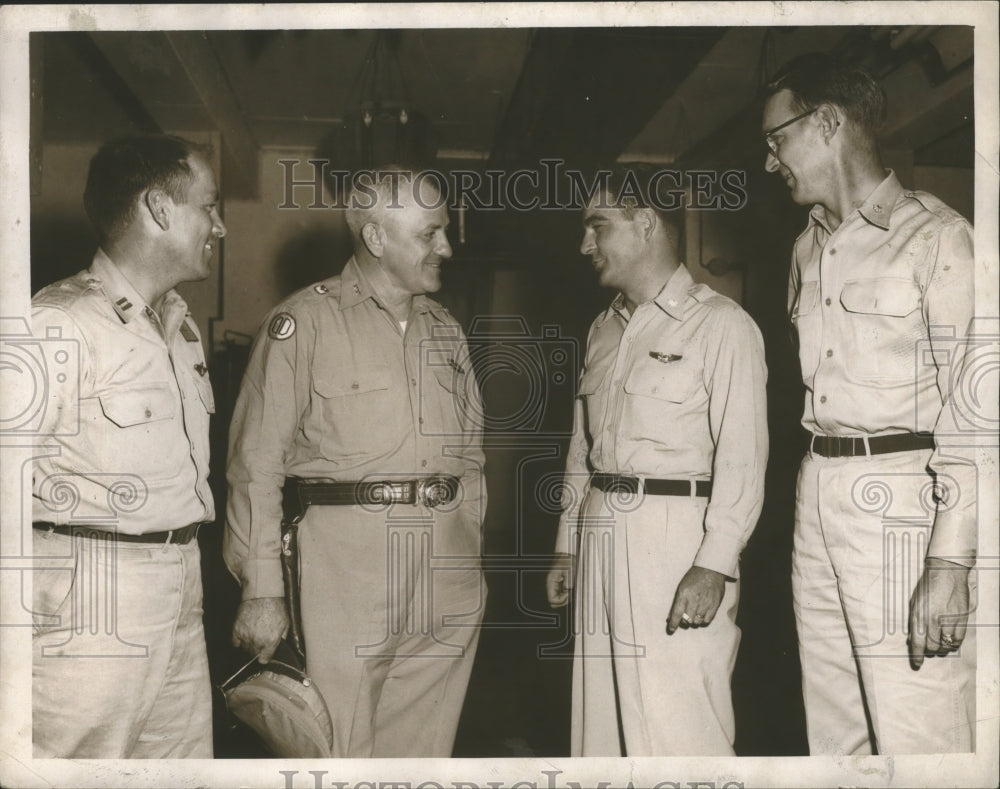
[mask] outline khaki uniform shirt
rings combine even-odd
[[[843,436],[872,436],[908,432],[934,432],[937,446],[929,465],[943,483],[953,479],[952,508],[938,510],[928,554],[971,564],[975,555],[975,465],[967,446],[972,427],[961,418],[963,405],[952,396],[970,383],[965,343],[974,312],[974,263],[972,227],[964,218],[929,193],[905,191],[892,171],[859,208],[832,231],[823,206],[813,207],[807,227],[794,244],[787,303],[799,336],[801,369],[806,387],[803,426],[812,433]]]
[[[590,470],[652,478],[713,480],[713,490],[705,515],[705,534],[694,564],[735,578],[738,560],[760,513],[768,448],[766,413],[766,372],[762,338],[754,322],[738,305],[703,285],[696,284],[682,264],[653,301],[638,306],[633,316],[627,314],[621,294],[591,325],[584,371],[581,376],[565,483],[571,491],[570,502],[560,521],[557,551],[574,553],[574,533]]]
[[[283,595],[280,557],[281,488],[286,476],[346,481],[413,478],[433,474],[450,474],[461,478],[458,527],[434,529],[434,554],[479,557],[482,515],[484,504],[481,402],[463,331],[447,310],[426,296],[415,296],[405,331],[383,305],[352,258],[341,274],[294,294],[269,313],[254,346],[233,416],[228,469],[229,495],[224,555],[230,569],[243,585],[243,599]]]
[[[195,523],[215,520],[214,502],[209,486],[209,419],[215,408],[200,336],[183,300],[173,289],[165,294],[158,312],[146,303],[107,255],[98,249],[90,269],[41,290],[32,300],[33,332],[46,363],[44,407],[37,432],[46,437],[45,448],[35,462],[33,477],[33,520],[60,524],[79,523],[134,534],[171,530]]]

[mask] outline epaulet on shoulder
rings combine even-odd
[[[427,301],[428,306],[431,311],[436,313],[440,316],[447,318],[451,322],[457,323],[457,321],[447,308],[439,302],[432,298],[425,295],[424,297]]]
[[[738,306],[732,300],[716,291],[708,285],[703,283],[696,283],[689,291],[689,295],[694,299],[700,303],[710,304],[713,306],[723,307],[727,305]]]
[[[32,307],[52,307],[64,309],[68,309],[82,297],[89,293],[99,293],[101,283],[98,279],[90,275],[86,270],[71,277],[53,283],[43,288],[32,297]]]
[[[964,218],[961,214],[933,194],[927,192],[916,190],[903,191],[904,198],[912,199],[918,202],[924,209],[933,214],[944,223],[947,223],[958,220],[963,220]]]
[[[292,309],[331,297],[335,298],[339,297],[341,285],[340,276],[338,275],[304,287],[291,294],[279,305],[280,309]]]

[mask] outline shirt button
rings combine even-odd
[[[146,408],[144,413],[146,418],[150,418],[152,415],[151,409],[147,408]]]
[[[831,299],[828,296],[825,300],[825,304],[829,307],[832,303]]]
[[[422,468],[427,466],[427,460],[422,460],[421,463]]]
[[[835,249],[830,249],[829,254],[831,255],[835,255],[836,253],[836,249],[834,248]]]
[[[828,358],[833,356],[833,351],[832,349],[828,349],[826,352],[826,355]]]
[[[825,404],[827,402],[827,398],[825,395],[820,397],[820,402]]]
[[[411,384],[414,386],[416,386],[417,382],[415,378],[411,378]]]

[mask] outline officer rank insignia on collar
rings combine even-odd
[[[185,320],[185,321],[180,324],[180,332],[186,341],[191,342],[198,342],[198,337],[194,331]]]
[[[329,293],[329,287],[321,283],[314,286],[314,290],[316,293],[321,295]]]
[[[284,340],[290,338],[295,333],[296,327],[295,319],[289,313],[281,312],[274,316],[268,326],[268,336],[273,339],[278,340]]]

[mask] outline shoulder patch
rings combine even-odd
[[[315,285],[313,289],[316,293],[321,295],[329,293],[329,288],[324,284],[320,283]]]
[[[286,312],[281,312],[274,316],[270,322],[268,328],[268,336],[273,339],[278,340],[284,340],[290,338],[295,333],[296,327],[296,322],[292,315]]]

